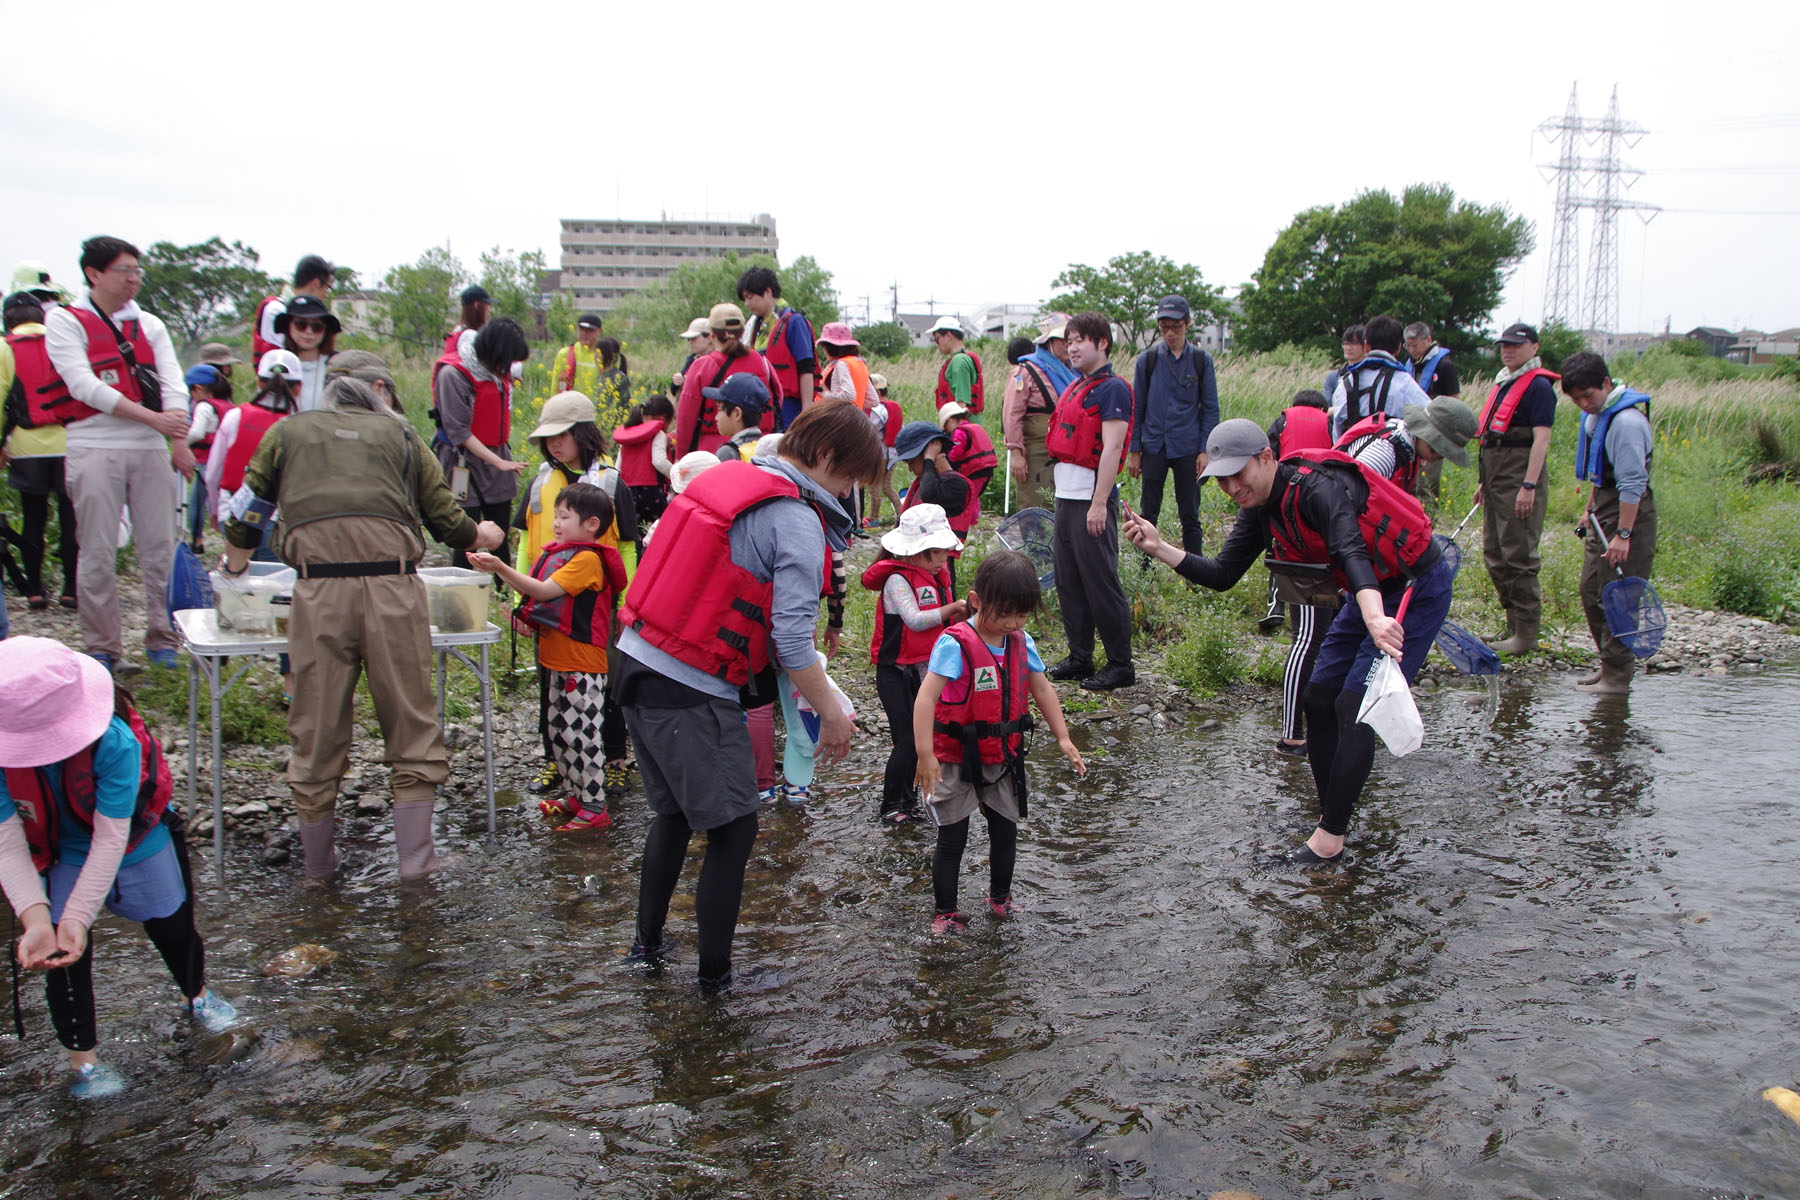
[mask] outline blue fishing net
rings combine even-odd
[[[992,535],[990,545],[997,545],[1026,554],[1033,562],[1039,573],[1040,586],[1047,589],[1055,585],[1055,576],[1053,563],[1054,519],[1050,510],[1033,507],[1021,510],[1003,520]]]
[[[1475,676],[1498,675],[1500,668],[1500,661],[1495,651],[1483,641],[1458,624],[1446,620],[1435,638],[1436,647],[1460,674]]]
[[[1609,630],[1639,659],[1649,658],[1660,648],[1668,622],[1659,596],[1648,580],[1635,577],[1622,577],[1607,584],[1602,593],[1602,609]]]
[[[1446,535],[1440,533],[1432,535],[1434,540],[1453,579],[1459,570],[1462,559],[1462,552],[1459,544]]]

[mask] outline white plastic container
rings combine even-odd
[[[483,631],[487,625],[493,577],[485,572],[452,567],[420,568],[417,575],[426,585],[431,623],[440,633],[469,633]]]
[[[216,571],[210,573],[218,624],[221,630],[248,635],[286,635],[297,573],[294,569],[278,562],[251,562],[244,576],[233,578]]]

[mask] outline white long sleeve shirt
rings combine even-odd
[[[96,377],[89,360],[87,330],[73,313],[62,307],[45,316],[45,346],[51,361],[74,399],[96,410],[98,414],[67,425],[68,449],[121,449],[168,450],[168,440],[148,425],[113,415],[113,410],[125,396]],[[131,301],[111,316],[114,324],[122,329],[125,320],[137,320],[153,353],[165,411],[189,412],[189,398],[182,368],[164,323]],[[88,294],[74,305],[98,313]]]

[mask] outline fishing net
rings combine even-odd
[[[1659,595],[1647,579],[1635,577],[1621,577],[1607,584],[1602,593],[1602,609],[1609,631],[1640,659],[1647,659],[1656,652],[1662,643],[1668,621]]]
[[[1445,621],[1434,640],[1437,648],[1460,674],[1472,676],[1490,676],[1499,674],[1500,664],[1497,652],[1465,628],[1453,622]]]
[[[1434,534],[1433,539],[1439,549],[1443,559],[1453,579],[1460,569],[1462,558],[1462,553],[1458,543],[1445,534]]]
[[[1053,515],[1049,510],[1033,507],[1021,510],[1003,520],[991,536],[989,548],[999,547],[1025,553],[1038,569],[1040,586],[1044,588],[1054,587],[1055,577],[1053,562]]]

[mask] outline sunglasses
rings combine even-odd
[[[305,331],[322,332],[326,327],[325,323],[321,320],[306,319],[290,320],[290,328],[297,331]]]

